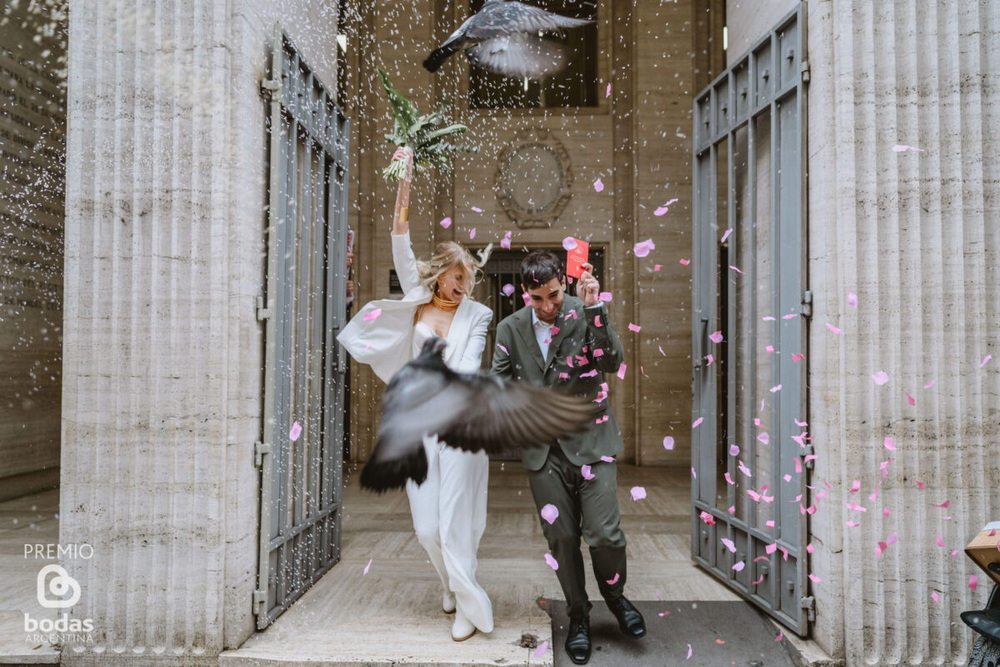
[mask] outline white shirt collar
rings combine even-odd
[[[533,307],[527,305],[527,307],[531,308],[531,313],[532,323],[535,329],[542,327],[549,328],[555,324],[549,324],[542,321],[540,319],[537,315],[537,313]]]

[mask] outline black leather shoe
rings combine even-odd
[[[573,663],[580,665],[589,663],[591,655],[591,644],[589,618],[584,617],[582,618],[571,618],[567,638],[565,644],[566,651]]]
[[[616,618],[623,633],[632,638],[642,638],[646,633],[646,626],[643,617],[636,607],[626,597],[623,596],[606,601],[610,610]]]

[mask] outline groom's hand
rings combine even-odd
[[[578,282],[577,292],[585,307],[593,306],[600,303],[598,295],[599,295],[600,286],[596,278],[592,275],[593,267],[590,263],[585,263],[581,265],[583,270]]]

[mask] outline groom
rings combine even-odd
[[[522,288],[530,298],[530,308],[521,309],[498,323],[492,369],[495,374],[550,387],[594,400],[600,408],[594,423],[583,433],[559,441],[558,446],[523,449],[523,458],[535,502],[540,512],[548,504],[558,509],[558,516],[551,525],[542,519],[541,528],[558,566],[555,571],[567,602],[570,623],[565,648],[574,664],[587,664],[591,654],[589,613],[592,606],[587,596],[580,536],[588,543],[599,590],[626,636],[640,638],[647,632],[642,615],[623,594],[626,580],[626,539],[620,527],[620,514],[616,493],[616,463],[612,457],[623,450],[620,432],[608,400],[608,388],[603,373],[617,371],[625,354],[599,295],[599,285],[587,263],[577,285],[579,298],[566,295],[565,271],[560,257],[549,251],[533,251],[524,258],[521,267]]]

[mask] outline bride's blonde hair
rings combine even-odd
[[[480,251],[478,260],[462,245],[453,241],[439,243],[429,261],[417,261],[417,267],[421,284],[434,293],[437,289],[437,282],[441,275],[457,264],[461,264],[465,272],[467,288],[467,295],[471,295],[471,289],[482,279],[482,268],[485,264],[492,249],[492,243],[485,249]]]

